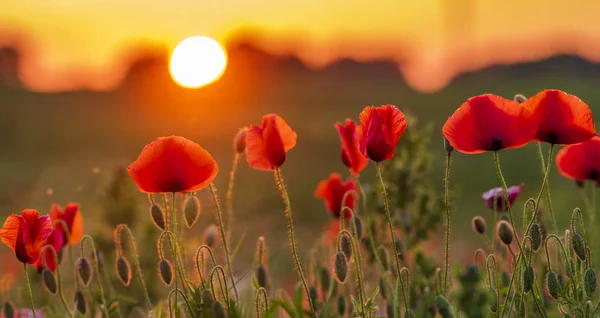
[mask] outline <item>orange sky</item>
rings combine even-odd
[[[321,66],[339,57],[351,57],[360,59],[389,58],[408,61],[402,70],[413,87],[423,90],[439,89],[457,72],[495,62],[540,58],[555,52],[578,53],[590,59],[600,59],[600,52],[572,39],[581,36],[600,40],[600,0],[411,0],[225,0],[30,0],[24,1],[0,0],[0,29],[17,30],[31,41],[22,66],[22,80],[32,89],[46,91],[71,89],[77,87],[108,89],[117,85],[123,74],[123,51],[135,43],[150,41],[173,47],[177,42],[191,35],[207,35],[222,41],[238,30],[248,28],[261,31],[270,36],[260,44],[274,52],[295,52],[310,65]],[[522,43],[519,48],[501,46],[506,40]],[[537,39],[543,39],[543,46],[526,47]],[[466,52],[472,53],[475,57],[464,58]]]

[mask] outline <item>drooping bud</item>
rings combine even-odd
[[[3,305],[3,312],[6,318],[15,318],[16,316],[14,307],[12,303],[8,301],[5,301]]]
[[[199,199],[194,195],[190,195],[186,200],[184,206],[184,214],[186,226],[190,228],[195,224],[199,217],[201,213],[201,205]]]
[[[585,243],[582,237],[577,233],[572,233],[571,238],[571,244],[575,253],[580,260],[585,261],[586,259],[586,252]]]
[[[238,153],[242,153],[245,151],[246,143],[247,128],[245,127],[241,129],[240,129],[235,136],[233,142],[233,147],[234,151]]]
[[[503,220],[503,221],[498,222],[497,233],[499,238],[505,245],[509,245],[512,243],[514,234],[511,225],[507,222]]]
[[[205,308],[210,307],[211,307],[214,301],[213,296],[210,289],[207,288],[202,291],[202,303]]]
[[[256,278],[259,286],[265,288],[267,288],[268,284],[268,276],[266,267],[262,264],[259,264],[256,269]]]
[[[225,309],[220,301],[217,300],[213,302],[212,306],[212,310],[213,318],[225,318],[227,317],[225,311]]]
[[[449,155],[454,149],[453,147],[448,140],[444,137],[443,140],[444,148]]]
[[[597,289],[597,280],[595,270],[592,268],[587,268],[584,275],[584,287],[587,298],[590,299],[594,296]]]
[[[173,269],[172,265],[168,259],[161,259],[158,264],[158,268],[159,276],[162,282],[167,286],[171,285],[173,278]]]
[[[549,271],[546,276],[546,288],[548,293],[553,299],[557,300],[560,298],[559,293],[559,283],[556,275],[554,271]]]
[[[315,304],[319,301],[318,292],[317,288],[314,286],[310,286],[309,289],[309,295],[311,300],[313,304]]]
[[[434,300],[434,302],[438,312],[442,318],[453,318],[454,316],[454,311],[452,305],[441,295],[437,295]]]
[[[57,283],[56,278],[51,270],[47,268],[43,268],[42,273],[41,272],[43,285],[46,291],[52,295],[56,295],[57,291]]]
[[[488,303],[489,309],[492,313],[496,313],[498,309],[498,299],[496,291],[493,289],[489,289],[488,292],[488,298],[489,302]]]
[[[539,224],[538,223],[534,223],[531,228],[530,230],[531,242],[531,246],[533,250],[533,251],[537,252],[539,249],[541,245],[543,240],[543,236],[541,228]]]
[[[321,289],[324,295],[329,295],[331,286],[332,281],[331,283],[332,278],[331,276],[331,272],[328,268],[324,267],[321,267],[320,272],[320,281]]]
[[[534,282],[535,275],[534,270],[532,266],[527,266],[525,267],[524,267],[521,273],[522,286],[524,293],[528,293],[532,290]]]
[[[344,283],[347,275],[348,270],[348,266],[346,257],[343,252],[340,251],[336,253],[334,261],[334,272],[337,279],[340,283]]]
[[[151,218],[154,224],[160,229],[164,231],[166,228],[165,216],[162,209],[159,205],[154,203],[150,207],[150,212]]]
[[[216,225],[215,224],[211,224],[205,229],[204,234],[204,244],[205,244],[212,249],[215,246],[217,238],[218,230]]]
[[[87,304],[85,296],[82,291],[78,290],[77,290],[74,295],[74,306],[79,313],[83,315],[85,315],[87,311]]]
[[[338,315],[344,317],[346,312],[346,301],[344,295],[339,295],[337,301],[337,309]]]
[[[472,225],[474,232],[481,234],[485,234],[486,227],[486,223],[484,218],[480,216],[475,216],[472,220]]]
[[[90,266],[89,262],[86,257],[81,257],[76,262],[77,266],[77,270],[78,276],[81,281],[85,286],[89,286],[93,273]]]
[[[345,256],[348,261],[351,260],[352,256],[352,243],[350,239],[347,235],[343,235],[341,238],[341,240],[340,247]]]
[[[363,222],[361,217],[357,215],[355,215],[353,219],[355,223],[356,226],[357,238],[361,238],[363,233]]]
[[[527,101],[527,97],[521,94],[516,94],[514,97],[514,101],[516,101],[518,103],[523,103]]]
[[[122,256],[117,259],[116,264],[116,269],[118,276],[121,281],[123,285],[127,287],[130,284],[132,276],[131,269],[129,262]]]

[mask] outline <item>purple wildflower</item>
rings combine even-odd
[[[483,193],[482,197],[485,201],[488,208],[494,211],[494,202],[496,202],[496,212],[503,212],[507,211],[509,206],[512,206],[514,202],[522,190],[524,184],[520,184],[519,186],[513,186],[508,188],[508,204],[506,201],[504,188],[500,187],[494,188],[484,193]]]

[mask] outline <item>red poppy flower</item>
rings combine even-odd
[[[340,123],[336,123],[335,126],[339,133],[342,146],[342,154],[341,152],[342,161],[350,170],[353,175],[358,176],[359,172],[367,166],[368,162],[368,158],[363,155],[360,151],[356,134],[356,123],[350,119],[346,119],[344,125]]]
[[[39,258],[41,250],[45,245],[53,229],[52,223],[50,217],[46,215],[39,217],[38,211],[33,209],[26,209],[21,212],[21,215],[13,214],[8,217],[0,231],[0,238],[2,242],[13,250],[18,260],[23,263],[34,264]]]
[[[246,140],[246,156],[248,164],[252,167],[259,170],[271,171],[281,166],[285,162],[286,153],[296,145],[297,135],[285,121],[285,120],[274,114],[263,115],[261,126],[251,125],[247,131]]]
[[[60,253],[65,243],[64,233],[58,230],[58,228],[54,228],[47,240],[46,244],[43,246],[51,245],[54,249],[60,258],[59,252]],[[50,269],[53,273],[56,269],[58,263],[59,265],[59,260],[55,260],[53,252],[49,249],[46,249],[45,253],[44,251],[46,262],[46,267]],[[43,271],[44,266],[43,262],[43,258],[44,257],[40,256],[34,265],[39,272]]]
[[[346,182],[342,182],[340,174],[332,173],[329,177],[329,179],[321,181],[317,187],[315,193],[315,197],[325,200],[325,207],[338,218],[340,217],[342,208],[342,201],[346,193],[352,190],[356,192],[358,191],[355,181],[349,178]],[[354,211],[355,203],[355,199],[354,195],[348,194],[345,205]],[[345,218],[349,218],[352,216],[347,211],[344,215]]]
[[[360,115],[360,121],[361,125],[357,128],[356,134],[359,141],[359,148],[363,155],[374,161],[378,162],[391,159],[393,157],[395,148],[407,125],[407,120],[402,112],[392,105],[386,105],[378,107],[370,106],[365,108]]]
[[[589,140],[579,144],[572,145],[565,147],[559,151],[556,158],[556,162],[559,172],[566,177],[581,181],[590,180],[600,183],[600,161],[597,159],[600,158],[600,137],[596,136]]]
[[[84,232],[83,227],[83,218],[79,208],[79,204],[75,203],[68,203],[64,210],[57,204],[52,204],[49,215],[55,227],[63,236],[65,244],[76,244],[82,237]],[[67,237],[67,231],[61,224],[63,221],[66,226],[71,237]]]
[[[590,139],[596,135],[594,122],[592,117],[592,113],[588,105],[576,96],[567,93],[559,90],[544,90],[527,100],[525,104],[539,121],[539,125],[535,140],[546,142],[553,144],[571,144],[580,143]]]
[[[160,137],[155,141],[145,146],[138,158],[129,166],[127,170],[141,192],[150,193],[181,192],[193,192],[201,189],[212,183],[218,172],[217,163],[209,153],[199,145],[183,137],[178,136]]]
[[[442,132],[452,147],[463,153],[472,154],[498,150],[522,147],[534,139],[538,128],[538,121],[528,109],[521,104],[492,94],[486,94],[469,98],[466,102],[461,105],[447,121],[443,127]]]
[[[524,185],[522,183],[521,185],[509,187],[508,190],[508,202],[506,202],[505,197],[506,197],[504,187],[499,187],[491,189],[483,194],[482,197],[486,203],[487,207],[492,210],[494,210],[494,201],[496,204],[496,211],[501,212],[508,211],[509,206],[512,206],[514,202],[522,190]]]

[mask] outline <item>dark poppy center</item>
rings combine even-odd
[[[551,132],[547,134],[546,141],[551,144],[557,144],[559,140],[559,138],[558,134],[554,132]]]
[[[492,145],[492,149],[490,150],[497,151],[503,149],[503,146],[502,139],[498,137],[493,137],[491,145]]]
[[[594,170],[590,172],[589,175],[588,179],[596,181],[598,181],[598,177],[599,175],[598,171]]]

